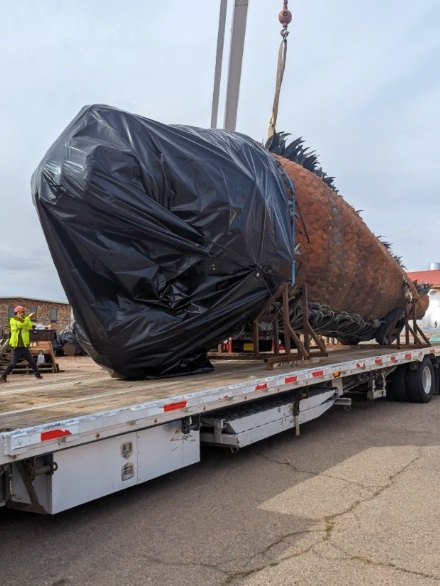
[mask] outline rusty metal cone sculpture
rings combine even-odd
[[[318,165],[316,154],[303,147],[303,142],[300,138],[286,146],[286,133],[275,134],[266,146],[273,153],[293,183],[295,203],[296,247],[296,284],[307,285],[313,324],[320,333],[334,336],[346,343],[354,343],[376,337],[380,343],[385,343],[384,334],[386,327],[408,301],[416,301],[417,317],[423,317],[428,305],[427,285],[418,286],[411,281],[400,264],[399,259],[393,256],[388,245],[375,236],[359,215],[334,188],[333,178],[326,176]],[[291,315],[293,326],[300,330],[301,316],[293,311]]]

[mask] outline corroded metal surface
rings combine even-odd
[[[332,310],[357,313],[367,320],[383,318],[392,311],[404,305],[409,296],[418,300],[418,315],[423,315],[428,303],[427,296],[420,297],[414,285],[389,251],[371,231],[356,211],[317,176],[301,166],[282,157],[276,156],[295,185],[296,217],[296,242],[299,246],[297,260],[297,283],[307,285],[310,300],[328,305]]]

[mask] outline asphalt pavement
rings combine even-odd
[[[440,469],[440,397],[436,395],[428,405],[403,404],[381,399],[372,404],[363,399],[355,399],[351,412],[336,406],[317,420],[302,426],[299,438],[289,431],[234,453],[220,449],[202,449],[202,463],[52,517],[0,509],[0,582],[2,586],[287,586],[354,585],[427,586],[440,584],[440,515],[437,498]]]

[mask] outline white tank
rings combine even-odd
[[[429,270],[440,270],[440,262],[431,262],[429,266]]]
[[[440,291],[432,288],[429,292],[429,305],[427,310],[422,320],[417,321],[422,328],[422,329],[428,333],[435,331],[440,332]]]

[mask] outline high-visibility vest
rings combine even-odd
[[[10,318],[9,323],[10,330],[9,345],[13,348],[17,348],[19,339],[19,333],[20,331],[24,347],[30,347],[30,333],[29,333],[33,326],[31,319],[27,315],[22,322],[13,317]]]

